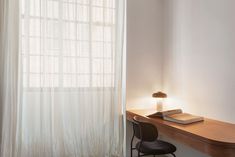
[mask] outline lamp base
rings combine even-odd
[[[163,107],[162,103],[158,102],[156,105],[156,108],[157,112],[162,112],[163,111]]]

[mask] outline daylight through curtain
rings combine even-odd
[[[124,126],[122,96],[123,44],[124,34],[125,0],[21,0],[19,7],[20,8],[19,25],[20,30],[19,37],[19,52],[11,55],[20,63],[15,63],[10,67],[16,75],[14,84],[17,88],[12,89],[16,95],[12,104],[3,104],[4,110],[3,124],[2,143],[7,143],[13,147],[11,149],[2,147],[1,153],[2,157],[114,157],[123,157]],[[13,120],[9,127],[7,118]],[[3,131],[10,127],[11,133]],[[7,66],[11,61],[6,61]],[[13,100],[10,96],[7,100]]]

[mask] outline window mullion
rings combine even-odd
[[[92,77],[93,72],[91,71],[93,71],[92,66],[92,22],[93,18],[92,17],[92,1],[89,1],[89,64],[90,72],[89,81],[89,85],[90,87],[94,86],[92,84],[93,75]]]
[[[75,77],[74,75],[75,79],[75,87],[78,87],[78,80],[79,78],[77,70],[78,66],[79,63],[77,62],[79,61],[78,58],[79,57],[78,52],[78,45],[77,47],[78,41],[78,33],[77,28],[79,23],[77,23],[78,19],[77,15],[78,13],[78,5],[80,4],[76,3],[74,4],[75,6],[75,18],[74,16],[75,20],[74,24],[75,26]]]
[[[104,8],[105,4],[106,1],[104,0],[103,3],[103,25],[102,23],[103,31],[103,42],[102,40],[103,44],[102,42],[103,48],[102,57],[103,71],[101,72],[101,76],[99,76],[103,78],[101,78],[102,80],[102,85],[104,88],[105,84],[105,81],[104,83],[105,79],[105,62],[104,57],[105,43],[105,33],[106,35],[105,28],[105,19],[106,21],[105,16],[105,9],[107,8]]]
[[[59,88],[63,87],[63,1],[61,0],[59,0],[59,19],[58,23],[59,27],[59,33],[60,31],[58,38],[59,36],[59,60],[58,65],[59,63],[58,67],[59,65]]]
[[[29,55],[30,55],[29,49],[30,51],[29,36],[29,30],[30,26],[29,17],[30,7],[29,9],[30,3],[30,1],[29,0],[25,0],[25,16],[24,20],[25,24],[24,25],[25,29],[24,27],[25,31],[25,50],[22,51],[25,51],[26,57],[26,65],[24,66],[27,66],[26,71],[27,78],[26,87],[30,87],[30,59]]]

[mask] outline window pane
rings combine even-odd
[[[89,87],[90,77],[90,75],[77,75],[77,87]]]
[[[110,74],[114,72],[112,60],[111,62],[111,59],[104,59],[104,73],[106,74]]]
[[[76,87],[76,75],[66,74],[67,75],[63,75],[63,79],[64,77],[63,82],[63,86],[66,87]]]
[[[106,4],[105,2],[106,5],[105,6],[109,8],[115,8],[115,2],[117,1],[113,0],[106,0]]]
[[[89,1],[92,1],[90,0],[63,0],[63,2],[72,3],[86,4],[89,4]]]
[[[69,23],[67,22],[63,24],[63,38],[66,39],[76,39],[75,28],[75,23]]]
[[[63,62],[63,72],[66,74],[75,74],[76,72],[76,58],[72,57],[64,57]]]
[[[79,21],[88,22],[89,20],[89,8],[86,6],[80,5],[76,6],[78,7],[77,10],[77,20]]]
[[[75,20],[75,4],[71,3],[63,3],[63,19],[70,20]]]
[[[77,52],[76,52],[78,48],[76,47],[78,46],[76,41],[66,40],[64,40],[63,43],[63,55],[66,56],[76,56]]]
[[[111,43],[105,43],[104,46],[104,57],[109,58],[111,58],[113,52],[112,48]]]
[[[45,54],[47,56],[58,56],[59,54],[59,50],[47,50],[44,52],[42,53]]]
[[[50,20],[46,21],[46,36],[49,37],[54,38],[58,38],[60,33],[59,32],[59,22],[55,20]]]
[[[41,60],[41,63],[43,70],[44,73],[52,73],[50,74],[58,73],[59,71],[59,59],[58,57],[54,57],[46,56],[42,59],[44,60]]]
[[[102,35],[104,35],[103,31],[103,27],[101,26],[93,26],[92,29],[92,40],[95,41],[103,41],[104,40],[104,36]]]
[[[110,74],[114,72],[114,70],[113,63],[111,59],[94,59],[92,60],[93,68],[93,74]]]
[[[110,24],[114,24],[115,22],[115,10],[113,9],[105,9],[105,16],[104,14],[105,21],[103,22]]]
[[[89,39],[89,25],[87,24],[78,24],[77,27],[78,31],[77,32],[77,38],[80,40],[84,40],[88,41]]]
[[[92,59],[92,66],[93,74],[102,74],[104,71],[104,63],[103,59]]]
[[[21,14],[25,14],[25,0],[21,0]]]
[[[113,87],[114,85],[114,76],[112,75],[105,75],[104,78],[104,87]]]
[[[104,83],[104,79],[103,75],[101,75],[93,74],[92,77],[92,86],[95,87],[103,87]]]
[[[28,53],[33,54],[40,54],[40,44],[41,46],[40,38],[29,38],[29,50],[30,52]]]
[[[59,40],[57,39],[47,39],[45,40],[46,46],[46,50],[59,50]]]
[[[29,4],[30,2],[30,15],[33,16],[40,16],[41,12],[40,9],[41,11],[41,1],[37,0],[30,0]]]
[[[92,45],[92,56],[95,57],[104,57],[104,43],[102,42],[94,42]]]
[[[29,74],[29,86],[32,87],[40,87],[41,86],[40,83],[40,74]]]
[[[92,14],[93,22],[103,22],[103,8],[93,7]]]
[[[26,38],[25,37],[21,37],[21,48],[22,52],[20,53],[25,53],[25,51],[28,51],[28,47],[26,43],[27,43],[26,40]]]
[[[92,0],[92,5],[97,6],[103,6],[104,2],[104,0]]]
[[[70,3],[76,3],[77,0],[62,0],[63,2]]]
[[[113,41],[112,40],[112,28],[110,27],[104,27],[104,41],[109,42]]]
[[[92,0],[73,0],[75,1],[82,4],[90,4],[88,3]]]
[[[89,55],[89,43],[87,42],[78,42],[79,52],[78,51],[78,56],[83,57],[88,57]]]
[[[93,33],[92,31],[92,37],[93,41],[102,41],[111,42],[112,40],[112,28],[107,26],[106,27],[98,26],[93,26],[93,31],[92,29]]]
[[[76,71],[79,75],[79,73],[82,74],[86,74],[90,73],[90,68],[89,59],[87,58],[80,58],[76,60],[77,67]]]
[[[105,87],[112,86],[113,83],[115,47],[114,41],[115,37],[114,27],[115,19],[115,0],[42,0],[44,1],[32,0],[27,1],[22,0],[21,7],[22,14],[26,14],[21,19],[22,26],[21,37],[21,49],[23,69],[23,80],[24,86],[33,87],[57,87],[61,85],[64,87],[87,87],[91,86],[96,87]],[[25,8],[26,2],[29,3],[29,8]]]
[[[59,16],[59,5],[58,1],[47,1],[47,17],[53,18],[57,18],[58,20]]]
[[[30,73],[40,73],[41,69],[40,64],[40,57],[38,56],[30,56]]]
[[[92,82],[92,86],[95,87],[110,87],[114,86],[114,81],[113,77],[114,79],[113,75],[100,75],[94,74],[92,78],[93,78]]]
[[[43,74],[45,75],[41,75],[40,74],[41,78],[42,87],[58,87],[59,85],[59,75],[57,74]]]

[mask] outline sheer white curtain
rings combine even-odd
[[[17,77],[13,77],[15,82],[5,89],[12,89],[14,99],[10,96],[5,100],[14,100],[10,105],[8,101],[3,104],[5,115],[3,119],[2,148],[1,153],[2,157],[100,157],[123,157],[124,125],[122,99],[122,81],[123,49],[125,4],[125,0],[21,0],[20,7],[20,41],[19,51],[14,50],[13,58],[17,61],[19,58],[19,64],[13,60],[7,61],[7,65],[12,62],[13,64],[11,69]],[[10,144],[10,148],[3,146],[4,143]],[[7,2],[14,0],[3,0]],[[9,123],[9,118],[13,121]],[[16,27],[19,25],[15,25],[11,27]],[[19,92],[16,91],[19,86]],[[20,70],[17,72],[18,66]]]
[[[1,118],[0,116],[1,124],[1,157],[9,157],[15,155],[16,134],[17,122],[17,117],[18,95],[18,84],[19,80],[18,74],[19,48],[18,50],[19,44],[19,8],[19,4],[18,0],[0,0],[0,112]]]

